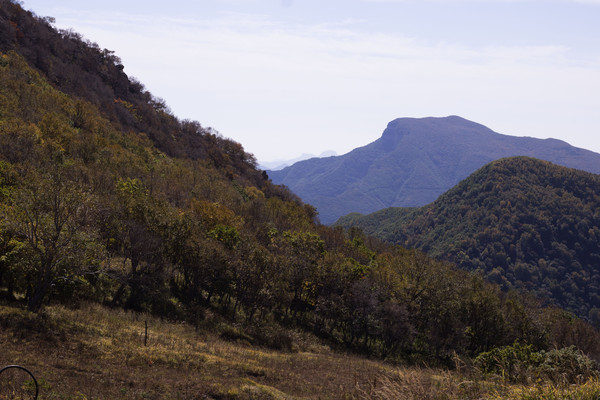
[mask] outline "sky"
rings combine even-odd
[[[143,83],[152,94],[163,99],[177,118],[195,120],[242,144],[260,162],[292,159],[304,153],[317,154],[330,150],[342,154],[378,139],[389,121],[397,118],[458,115],[508,135],[561,139],[575,146],[600,153],[600,0],[172,0],[168,1],[132,0],[23,0],[23,6],[39,16],[52,16],[58,29],[72,29],[121,58],[127,74]]]

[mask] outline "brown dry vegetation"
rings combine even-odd
[[[557,387],[539,381],[525,385],[511,385],[499,379],[483,378],[472,370],[465,371],[459,360],[455,371],[425,368],[394,366],[345,353],[336,352],[314,338],[299,332],[290,332],[294,339],[293,351],[281,352],[249,345],[242,340],[228,342],[219,336],[219,326],[225,324],[215,316],[207,319],[212,322],[196,328],[184,323],[168,322],[147,314],[111,309],[95,304],[89,304],[75,310],[57,305],[48,307],[36,314],[11,306],[0,306],[0,365],[19,364],[32,369],[40,384],[40,399],[333,399],[522,399],[599,399],[600,383],[594,379],[579,385]],[[149,325],[147,342],[145,347],[145,323]]]
[[[351,355],[334,352],[326,346],[298,333],[294,352],[280,352],[251,346],[242,341],[232,342],[221,339],[215,330],[205,329],[198,330],[186,324],[165,322],[149,315],[108,309],[98,305],[89,305],[76,310],[51,305],[38,315],[16,308],[5,306],[0,307],[0,323],[1,365],[17,363],[29,367],[41,383],[41,399],[63,398],[98,399],[122,398],[127,399],[151,398],[194,399],[289,399],[396,398],[402,392],[405,398],[441,398],[442,393],[480,394],[480,389],[472,384],[458,382],[458,375],[440,371],[413,369],[398,369],[388,365]],[[148,345],[144,346],[145,321],[149,326]]]
[[[0,317],[2,322],[0,364],[4,365],[16,363],[27,366],[37,375],[42,387],[42,398],[177,398],[184,399],[201,398],[248,399],[255,398],[350,398],[357,385],[367,386],[381,373],[388,372],[389,368],[381,364],[349,355],[336,354],[315,341],[307,342],[301,339],[296,352],[283,353],[253,347],[241,342],[229,342],[219,338],[217,334],[208,330],[198,331],[186,324],[169,323],[148,315],[108,309],[97,305],[90,305],[74,311],[61,306],[51,306],[38,316],[19,309],[4,307],[0,308]],[[148,345],[144,346],[145,320],[149,327]]]

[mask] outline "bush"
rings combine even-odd
[[[217,325],[216,329],[218,333],[220,338],[229,341],[240,342],[250,344],[253,342],[253,338],[249,335],[244,332],[240,329],[231,325],[225,323],[221,323]]]
[[[293,352],[298,350],[298,346],[296,343],[296,338],[293,331],[274,323],[265,323],[261,324],[256,324],[250,327],[249,330],[254,339],[254,344],[281,351]]]
[[[526,383],[539,379],[547,379],[557,383],[580,383],[589,378],[598,376],[598,364],[574,346],[546,351],[534,351],[532,346],[518,343],[498,348],[479,354],[475,360],[475,365],[484,375],[499,375],[505,381]]]
[[[493,374],[501,376],[504,380],[512,382],[525,382],[535,374],[538,367],[543,361],[543,356],[538,352],[533,350],[533,346],[515,342],[513,345],[495,348],[487,352],[480,353],[475,360],[475,366],[483,373],[487,375]]]
[[[580,383],[590,377],[598,375],[598,364],[584,354],[574,346],[564,348],[556,349],[546,352],[541,352],[544,358],[543,362],[538,368],[540,373],[557,383]]]

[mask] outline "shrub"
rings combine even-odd
[[[475,365],[482,373],[499,375],[505,380],[513,382],[520,382],[527,381],[543,361],[542,355],[534,350],[532,346],[515,342],[513,345],[495,348],[489,351],[481,353],[475,358]]]
[[[250,333],[254,339],[254,344],[267,347],[275,350],[293,352],[297,350],[296,338],[293,331],[274,323],[264,323],[262,324],[255,324],[249,328]]]
[[[512,345],[496,348],[478,355],[475,361],[475,365],[484,375],[496,375],[501,376],[503,380],[511,382],[519,382],[524,383],[539,379],[548,379],[556,383],[579,383],[587,379],[598,375],[598,365],[574,346],[546,351],[535,351],[531,345],[527,345],[516,342]]]
[[[551,350],[547,352],[540,352],[544,358],[543,363],[538,368],[539,372],[553,381],[557,383],[579,383],[593,376],[597,376],[598,372],[598,364],[584,354],[574,346],[564,348]]]
[[[244,332],[240,329],[231,325],[224,323],[219,323],[216,329],[220,337],[225,340],[244,343],[251,344],[253,340],[253,338]]]

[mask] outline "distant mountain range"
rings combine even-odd
[[[600,154],[574,147],[560,140],[510,136],[497,133],[484,126],[457,116],[440,118],[400,118],[389,123],[381,138],[369,144],[337,157],[319,158],[302,161],[278,171],[267,171],[274,183],[286,185],[306,202],[316,206],[322,223],[332,223],[341,216],[353,212],[368,213],[388,207],[415,207],[427,204],[487,163],[504,157],[519,156],[529,156],[553,162],[560,165],[600,174]]]
[[[333,150],[329,150],[322,153],[318,156],[313,154],[305,153],[293,159],[286,160],[282,159],[273,161],[259,161],[259,165],[258,167],[264,170],[269,170],[273,171],[280,170],[293,164],[297,162],[307,160],[313,158],[321,158],[335,156],[338,154]]]
[[[337,224],[346,227],[360,227],[368,234],[411,248],[418,248],[437,258],[453,262],[464,269],[478,271],[486,275],[489,280],[504,287],[526,289],[600,325],[600,175],[567,168],[532,158],[516,157],[493,162],[480,169],[429,205],[419,208],[390,208],[367,215],[351,214],[340,219]]]

